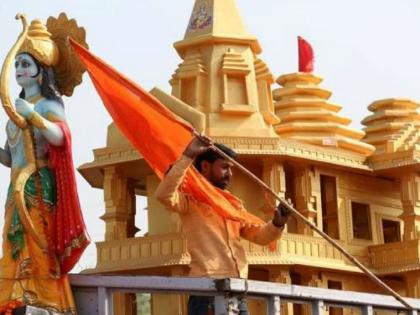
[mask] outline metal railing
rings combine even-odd
[[[267,299],[267,315],[281,315],[281,302],[286,302],[311,305],[312,315],[322,315],[327,307],[360,309],[362,315],[372,315],[374,310],[390,310],[399,313],[403,312],[412,315],[416,315],[420,307],[420,299],[407,298],[406,300],[414,309],[408,310],[391,296],[302,286],[240,279],[225,279],[219,280],[204,278],[141,276],[117,276],[71,275],[70,278],[79,315],[109,315],[113,314],[112,299],[112,294],[116,292],[133,293],[166,293],[181,294],[210,295],[215,297],[215,315],[234,315],[230,308],[234,297],[246,296]]]

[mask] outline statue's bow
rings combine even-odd
[[[21,115],[17,113],[11,101],[9,93],[9,77],[11,68],[14,62],[15,55],[24,41],[27,35],[28,31],[28,26],[25,14],[17,14],[15,19],[21,19],[23,26],[23,31],[19,36],[17,41],[7,55],[2,68],[0,79],[0,98],[4,109],[9,117],[16,125],[22,129],[24,129],[27,127],[27,123],[25,119]]]
[[[26,205],[24,194],[24,188],[29,175],[37,171],[36,159],[33,140],[32,137],[32,131],[24,117],[17,113],[10,98],[9,91],[9,77],[11,68],[13,64],[17,52],[20,48],[28,33],[28,25],[25,15],[21,14],[17,14],[16,19],[21,19],[23,26],[23,30],[14,46],[11,49],[5,59],[2,69],[0,79],[0,99],[5,110],[11,121],[13,121],[27,135],[23,140],[27,142],[28,148],[27,156],[28,164],[20,173],[14,181],[13,184],[15,192],[14,196],[19,216],[25,229],[38,245],[42,249],[45,251],[48,249],[46,240],[41,238],[37,232]]]

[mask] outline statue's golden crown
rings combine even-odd
[[[40,19],[34,19],[31,23],[28,29],[27,35],[17,53],[29,53],[42,64],[54,68],[58,89],[60,93],[67,96],[71,96],[75,87],[82,82],[82,75],[85,70],[84,66],[75,54],[69,44],[67,38],[71,37],[80,44],[87,48],[86,40],[86,36],[84,28],[78,26],[74,19],[68,19],[65,13],[61,13],[58,18],[50,17],[45,26]]]
[[[19,49],[17,54],[24,53],[29,53],[41,63],[47,66],[53,66],[57,65],[59,58],[59,52],[56,44],[51,38],[51,33],[47,29],[43,23],[38,19],[34,19],[31,23],[28,30],[27,36],[25,40]]]

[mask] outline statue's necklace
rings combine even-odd
[[[33,96],[27,98],[26,101],[32,104],[36,104],[37,102],[43,98],[43,97],[40,93],[38,94],[37,94]]]

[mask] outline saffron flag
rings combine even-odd
[[[77,43],[70,39],[70,43],[86,67],[91,79],[103,102],[118,128],[141,154],[160,179],[171,166],[179,158],[193,137],[193,127],[182,121],[155,98],[146,91],[128,79]],[[183,192],[190,195],[200,202],[208,204],[220,215],[226,219],[233,220],[252,225],[261,225],[266,223],[245,210],[239,200],[227,191],[216,188],[205,179],[194,167],[189,167],[185,179],[181,188]]]
[[[302,72],[306,72],[308,73],[313,72],[314,68],[314,53],[312,48],[310,44],[304,39],[302,37],[298,36],[298,41],[299,63],[299,71]]]

